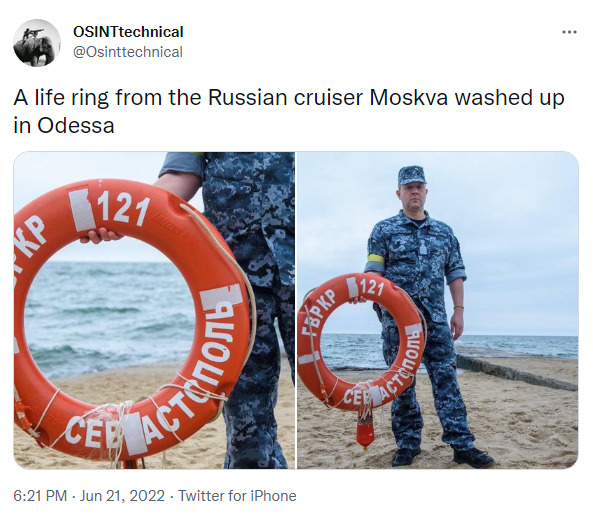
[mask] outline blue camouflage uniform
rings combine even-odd
[[[457,380],[456,359],[451,331],[447,321],[444,298],[446,280],[447,284],[458,278],[467,279],[458,241],[451,228],[444,223],[433,219],[425,212],[426,220],[420,224],[408,218],[401,210],[399,214],[380,222],[374,227],[368,242],[368,261],[364,271],[377,271],[407,292],[425,317],[427,324],[427,341],[423,357],[423,361],[431,381],[435,407],[443,428],[443,441],[459,450],[472,449],[474,437],[468,427],[466,410]],[[423,421],[416,397],[415,381],[392,404],[392,429],[399,449],[415,449],[420,447]],[[382,327],[383,353],[387,364],[391,365],[397,356],[399,339],[396,323],[386,310],[382,308]]]
[[[274,322],[277,318],[281,337],[289,361],[294,383],[294,282],[295,220],[294,153],[168,153],[159,175],[169,172],[186,172],[201,176],[205,214],[225,239],[253,286],[257,309],[257,329],[254,347],[237,383],[223,410],[227,433],[227,450],[224,463],[224,468],[287,468],[287,463],[277,439],[277,424],[273,413],[277,400],[280,366],[280,350]]]

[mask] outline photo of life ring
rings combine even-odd
[[[250,289],[229,248],[215,228],[195,209],[171,193],[148,184],[120,179],[93,179],[76,182],[50,191],[26,205],[14,215],[14,419],[17,426],[31,436],[37,444],[81,459],[107,461],[130,469],[143,458],[160,453],[184,441],[217,417],[237,380],[250,351],[253,326],[249,316]],[[195,322],[189,352],[171,381],[155,389],[148,397],[132,397],[117,403],[87,403],[69,395],[50,381],[34,359],[25,334],[25,309],[30,288],[44,264],[61,249],[102,226],[126,237],[144,242],[161,252],[181,275],[189,290]],[[70,320],[78,320],[77,339],[85,341],[85,316],[71,309]],[[88,293],[93,283],[79,284],[78,293]],[[63,349],[63,366],[69,365],[68,351]],[[94,277],[101,277],[101,268],[95,268]],[[120,312],[135,313],[132,308]]]
[[[411,384],[421,362],[425,344],[425,327],[423,317],[407,293],[390,281],[374,273],[352,273],[333,278],[308,293],[305,297],[297,316],[297,366],[299,377],[309,391],[328,407],[358,412],[357,441],[365,450],[374,440],[372,410],[390,402]],[[391,367],[372,381],[354,383],[343,380],[333,373],[324,360],[321,347],[322,330],[327,320],[338,307],[354,300],[363,299],[378,303],[390,312],[398,327],[401,347]]]

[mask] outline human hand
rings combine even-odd
[[[79,241],[84,244],[91,242],[94,244],[98,244],[103,241],[119,240],[124,236],[102,227],[97,230],[90,230],[87,237],[82,237]]]
[[[363,296],[358,296],[360,297],[355,297],[347,301],[351,304],[364,303],[368,300]]]
[[[464,325],[463,309],[459,308],[456,308],[451,318],[451,332],[453,336],[453,340],[457,340],[463,333]]]

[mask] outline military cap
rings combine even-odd
[[[407,166],[400,169],[398,177],[398,185],[403,185],[415,182],[426,183],[423,168],[420,166]]]

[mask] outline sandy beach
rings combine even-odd
[[[566,468],[574,464],[578,455],[578,392],[562,390],[487,375],[483,373],[464,371],[458,377],[467,408],[470,427],[476,438],[476,447],[487,451],[496,461],[494,468],[505,469],[523,469]],[[390,405],[374,410],[375,440],[365,454],[356,441],[356,413],[327,408],[299,382],[297,387],[298,395],[298,445],[298,468],[390,468],[395,446],[391,430]],[[425,423],[421,448],[422,452],[414,461],[412,468],[437,469],[471,468],[452,462],[452,449],[441,441],[442,430],[434,409],[428,376],[420,374],[417,383],[417,392]],[[488,358],[488,362],[543,376],[578,384],[577,360],[539,358]],[[358,372],[340,372],[339,376],[347,381],[356,382],[377,378],[378,373]]]
[[[163,384],[171,380],[182,363],[162,363],[130,367],[59,380],[54,383],[68,394],[84,401],[95,404],[111,402],[118,403],[128,399],[137,400],[153,392]],[[226,444],[224,419],[220,416],[216,421],[207,425],[191,437],[166,452],[166,468],[183,469],[222,469]],[[107,469],[111,467],[109,462],[89,461],[69,456],[53,450],[42,450],[33,439],[15,426],[14,431],[14,448],[15,460],[21,467],[35,469],[75,469],[92,468]],[[290,468],[294,468],[295,456],[295,412],[294,387],[291,380],[287,361],[283,357],[278,403],[275,410],[276,419],[278,423],[279,439]],[[158,454],[145,459],[147,469],[163,469],[163,454]]]

